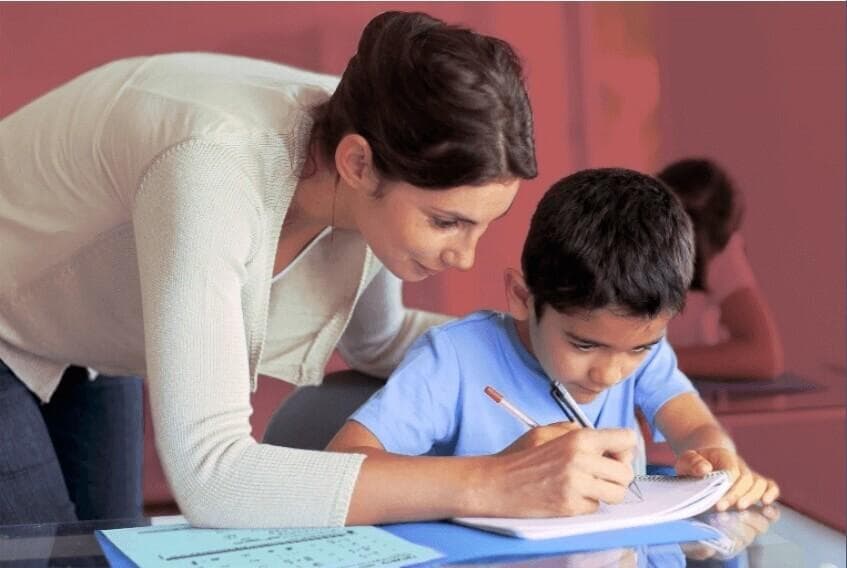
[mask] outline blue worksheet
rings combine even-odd
[[[432,549],[412,543],[379,528],[369,526],[332,528],[259,529],[198,529],[185,524],[129,528],[101,531],[102,535],[132,562],[142,568],[155,567],[226,568],[239,566],[264,567],[295,566],[367,568],[410,566],[440,558],[441,554]]]

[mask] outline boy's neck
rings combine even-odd
[[[519,320],[513,318],[514,323],[518,338],[525,349],[529,353],[535,358],[535,355],[530,337],[529,324],[528,320]]]

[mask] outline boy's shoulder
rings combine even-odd
[[[458,319],[447,322],[434,327],[430,331],[431,334],[438,335],[445,335],[451,338],[465,336],[475,336],[481,333],[503,329],[506,319],[506,314],[496,311],[490,310],[480,310],[471,313]]]
[[[421,339],[427,338],[436,349],[445,348],[461,352],[497,349],[501,346],[504,339],[508,340],[507,324],[509,316],[501,312],[486,310],[481,310],[434,327],[427,331]]]
[[[481,310],[434,327],[427,331],[410,351],[415,352],[426,344],[425,349],[443,364],[456,365],[456,369],[473,369],[472,376],[478,376],[480,369],[487,369],[482,375],[488,377],[495,375],[505,368],[512,369],[519,368],[526,357],[521,354],[513,319],[509,314],[491,310]]]

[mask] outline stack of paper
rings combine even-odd
[[[256,568],[286,566],[369,568],[375,567],[394,568],[417,564],[438,558],[443,555],[429,548],[412,543],[376,527],[366,526],[335,528],[249,529],[201,529],[182,524],[176,525],[142,527],[101,531],[111,546],[103,546],[111,566],[130,566],[123,557],[142,568],[167,567],[199,568],[203,567],[230,568],[249,566]]]
[[[656,476],[636,476],[636,480],[643,497],[640,501],[630,495],[623,503],[612,505],[602,504],[596,512],[590,514],[568,517],[542,518],[510,518],[464,517],[452,519],[457,523],[498,533],[530,539],[554,538],[647,525],[688,518],[699,514],[709,509],[724,495],[731,485],[728,472],[717,471],[700,478]]]

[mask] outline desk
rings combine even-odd
[[[687,560],[686,566],[743,566],[767,568],[777,567],[845,568],[845,536],[785,506],[780,506],[780,518],[764,533],[758,536],[738,558],[726,562]],[[8,526],[0,527],[0,566],[108,566],[94,535],[94,530],[149,525],[151,518],[133,521],[113,521],[85,522],[61,525],[49,524]],[[645,566],[643,558],[638,559],[636,555],[649,555],[653,566],[664,566],[660,559],[668,552],[667,547],[654,547],[650,549],[634,550],[613,549],[576,555],[550,556],[512,562],[476,564],[461,564],[465,566],[517,566],[537,568],[559,566]]]

